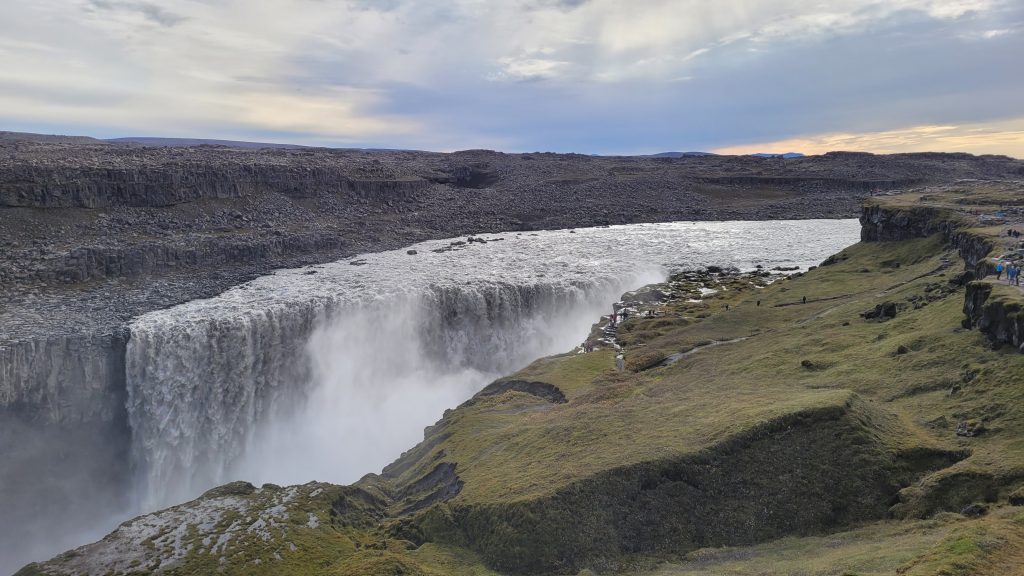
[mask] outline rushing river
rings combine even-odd
[[[346,483],[382,467],[421,439],[423,428],[495,378],[513,371],[538,357],[572,349],[587,335],[590,326],[624,292],[664,278],[672,270],[714,265],[739,267],[811,266],[859,239],[856,219],[752,222],[686,222],[478,236],[487,242],[452,246],[454,240],[430,241],[397,251],[376,253],[327,264],[280,271],[239,286],[216,297],[146,314],[132,322],[127,355],[128,414],[132,433],[132,455],[141,509],[147,510],[187,499],[218,483],[241,478],[257,482],[293,483],[316,480]]]

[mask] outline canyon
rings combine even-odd
[[[430,410],[452,407],[488,382],[538,357],[571,348],[605,307],[623,293],[675,270],[711,265],[787,265],[798,259],[803,270],[856,239],[823,230],[812,235],[821,250],[803,259],[795,255],[811,238],[781,247],[768,242],[771,237],[795,238],[812,223],[763,222],[721,232],[727,252],[704,249],[683,229],[658,240],[642,227],[637,237],[664,252],[642,257],[616,225],[679,220],[777,220],[787,218],[840,218],[858,215],[864,197],[897,189],[953,186],[959,181],[1012,179],[1024,173],[1024,163],[1004,157],[928,154],[881,156],[841,153],[805,158],[704,157],[669,159],[469,151],[454,153],[304,149],[243,150],[213,146],[169,148],[5,134],[0,138],[0,282],[0,444],[8,457],[0,473],[6,518],[43,518],[47,522],[23,525],[3,543],[20,553],[41,542],[26,560],[102,536],[116,519],[180,501],[243,473],[253,481],[295,483],[302,478],[269,476],[242,456],[256,445],[281,455],[294,437],[259,437],[257,422],[293,422],[299,406],[319,398],[309,390],[285,391],[340,368],[307,363],[312,333],[329,349],[363,345],[322,331],[329,318],[348,318],[381,349],[409,330],[408,317],[436,330],[411,343],[425,359],[455,358],[454,369],[431,375],[453,385]],[[911,218],[894,226],[864,227],[871,240],[894,240],[945,232],[942,218]],[[530,258],[532,249],[502,247],[541,238],[548,244],[531,262],[507,262],[515,279],[495,280],[494,257],[505,249]],[[385,267],[408,272],[410,296],[383,292],[373,270]],[[410,434],[437,418],[411,420],[388,446],[394,452],[415,443]],[[279,297],[284,279],[304,288],[288,299]],[[395,373],[382,372],[351,377],[392,382]],[[350,469],[331,482],[351,482],[367,471]],[[396,310],[399,321],[389,327],[376,321]],[[374,465],[382,466],[399,454],[383,451]],[[570,310],[572,319],[555,322],[557,310]],[[562,335],[549,327],[568,323],[575,327]],[[701,224],[694,229],[710,235],[715,225]],[[526,283],[527,270],[545,275]],[[536,237],[533,230],[565,229]],[[423,369],[414,357],[407,370]]]

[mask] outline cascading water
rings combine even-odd
[[[641,275],[634,271],[618,278],[598,276],[589,280],[552,284],[468,283],[464,285],[404,287],[385,296],[350,300],[336,296],[245,309],[227,317],[149,315],[134,324],[128,351],[129,415],[133,433],[133,458],[144,484],[141,504],[144,509],[174,503],[234,477],[285,483],[322,479],[344,482],[381,467],[416,442],[424,426],[491,380],[551,351],[571,348],[608,303],[631,286],[658,280],[661,271],[651,268]]]
[[[451,247],[448,241],[426,242],[406,250],[367,255],[355,260],[279,272],[234,288],[217,297],[147,314],[132,324],[127,356],[128,412],[133,433],[132,454],[144,510],[174,503],[224,481],[243,478],[258,482],[350,481],[381,467],[420,439],[424,427],[490,381],[544,355],[568,350],[581,341],[590,326],[622,292],[662,279],[668,270],[713,264],[738,266],[811,265],[857,239],[857,221],[677,223],[484,236],[490,242]]]

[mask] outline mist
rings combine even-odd
[[[490,382],[523,367],[536,358],[570,350],[581,344],[600,315],[611,311],[610,304],[631,287],[657,281],[664,275],[652,269],[588,287],[518,286],[490,284],[444,289],[434,286],[419,294],[331,314],[311,335],[304,349],[312,374],[307,401],[293,413],[268,423],[253,441],[235,475],[256,482],[292,484],[315,480],[350,484],[368,472],[377,472],[423,438],[423,428],[436,422],[446,409],[457,406]]]

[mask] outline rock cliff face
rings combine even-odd
[[[0,517],[10,519],[57,517],[62,525],[93,526],[101,533],[104,517],[127,509],[131,498],[127,462],[129,434],[124,406],[125,402],[124,354],[127,335],[120,332],[111,334],[55,336],[43,339],[7,342],[0,346],[0,450],[4,460],[0,470]],[[74,539],[44,523],[26,522],[1,531],[0,554],[40,554],[60,543],[74,544]]]
[[[962,230],[968,224],[964,217],[946,209],[924,206],[901,208],[886,207],[873,203],[868,203],[863,209],[860,221],[862,226],[861,239],[866,242],[895,241],[926,237],[939,233],[949,245],[957,250],[965,264],[965,270],[970,273],[972,278],[982,278],[993,271],[993,264],[985,260],[993,248],[993,243],[982,235]]]
[[[149,166],[139,162],[139,166],[105,168],[95,167],[55,167],[47,165],[17,165],[0,168],[0,206],[49,208],[62,207],[100,208],[115,206],[146,207],[165,207],[201,199],[217,199],[236,198],[261,192],[272,192],[295,198],[314,197],[321,192],[384,200],[404,199],[430,185],[427,180],[411,176],[384,178],[353,178],[343,166],[310,168],[296,164],[274,165],[248,165],[238,162],[203,163],[163,166]]]
[[[938,208],[923,206],[917,206],[897,209],[869,202],[864,208],[860,217],[861,225],[861,240],[866,242],[895,241],[925,237],[940,233],[948,239],[956,225],[954,215],[950,212]]]
[[[967,291],[963,310],[965,314],[964,327],[976,328],[986,336],[995,348],[1005,345],[1010,345],[1024,353],[1024,317],[1021,313],[1023,308],[1019,294],[1003,294],[993,298],[993,284],[981,282],[972,282],[967,285]],[[1015,288],[1005,286],[1005,292],[1015,292]]]
[[[979,281],[994,273],[995,261],[988,258],[996,246],[993,240],[980,233],[963,229],[969,224],[963,217],[950,211],[932,207],[894,208],[872,204],[865,207],[862,216],[862,240],[867,242],[909,239],[941,234],[949,246],[957,250],[964,263],[965,274],[961,278],[967,285],[963,310],[965,315],[964,328],[976,328],[986,336],[995,348],[1009,344],[1024,353],[1024,318],[1021,314],[1020,295],[1014,287],[1002,287]],[[1001,294],[993,297],[995,287]]]
[[[23,340],[6,343],[0,348],[0,407],[22,406],[21,415],[28,420],[57,422],[112,421],[123,409],[124,358],[127,333],[120,331],[115,333],[75,336],[55,336],[44,339]]]
[[[57,257],[51,265],[35,270],[35,279],[45,282],[79,283],[88,280],[111,278],[129,278],[171,270],[195,268],[212,268],[223,265],[270,261],[298,253],[313,253],[341,249],[346,245],[344,239],[331,235],[311,233],[282,236],[271,234],[259,239],[222,237],[218,238],[206,238],[187,244],[174,244],[153,241],[124,246],[85,246],[73,249],[65,255]]]
[[[709,184],[750,186],[755,187],[821,187],[850,188],[868,192],[883,190],[889,190],[912,187],[926,182],[927,178],[919,177],[864,179],[817,177],[771,176],[721,176],[703,178],[702,182]]]

